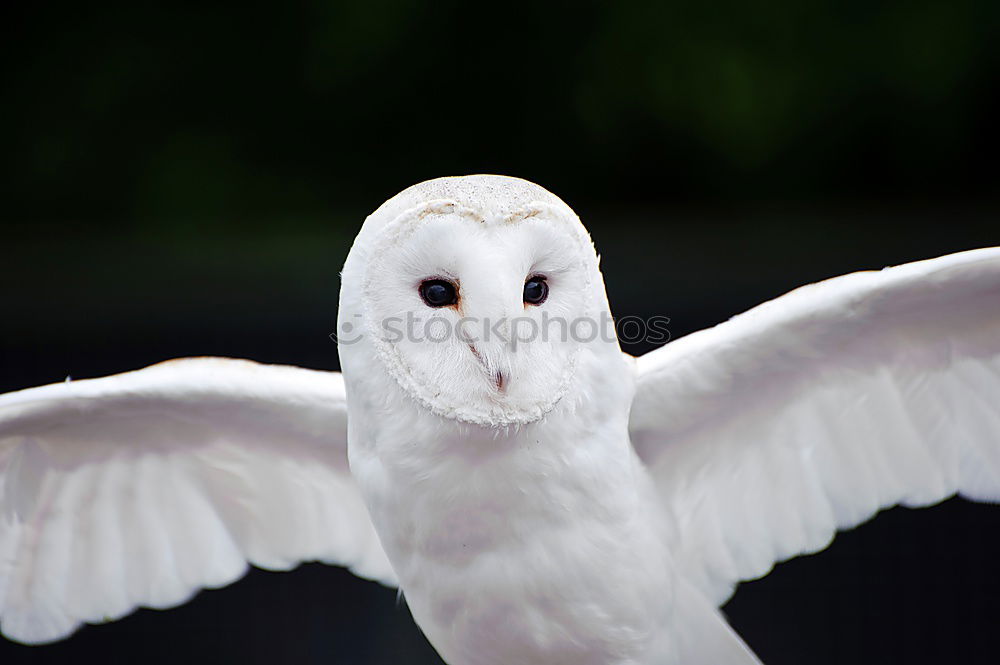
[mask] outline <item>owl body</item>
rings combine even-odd
[[[676,524],[630,440],[629,417],[636,390],[636,361],[621,352],[611,319],[595,250],[579,219],[559,198],[528,182],[487,176],[421,183],[389,201],[367,219],[345,263],[339,310],[340,327],[350,322],[365,333],[339,347],[347,394],[349,462],[377,534],[418,624],[449,665],[745,665],[756,662],[717,612],[677,576],[671,553]],[[399,335],[398,322],[417,324]],[[453,334],[428,335],[434,325]]]
[[[667,515],[661,511],[650,479],[628,441],[627,414],[634,386],[630,368],[623,357],[614,372],[603,367],[604,380],[592,386],[591,394],[573,394],[543,420],[504,434],[432,415],[381,382],[393,380],[373,367],[349,374],[365,384],[347,387],[360,395],[385,394],[386,401],[361,400],[350,404],[350,422],[360,426],[349,434],[350,461],[383,546],[399,578],[414,617],[445,661],[457,665],[496,665],[514,663],[593,665],[667,665],[671,641],[667,631],[672,594]],[[599,359],[591,356],[582,360],[581,372]]]

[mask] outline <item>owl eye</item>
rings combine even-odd
[[[457,293],[455,285],[448,281],[439,279],[434,279],[425,281],[420,284],[419,291],[422,298],[428,306],[437,308],[452,305],[457,302]]]
[[[540,305],[546,300],[549,290],[545,277],[536,275],[528,279],[525,283],[523,291],[523,299],[526,304]]]

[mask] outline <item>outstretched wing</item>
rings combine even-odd
[[[711,329],[678,340],[636,360],[638,386],[629,424],[633,442],[678,521],[677,561],[690,580],[721,604],[739,581],[767,574],[774,562],[826,547],[837,529],[851,528],[889,505],[929,505],[957,493],[975,500],[1000,500],[1000,247],[967,252],[873,272],[856,273],[799,289]]]
[[[7,637],[26,643],[48,642],[66,636],[82,622],[99,622],[121,617],[139,606],[163,608],[183,603],[201,587],[219,587],[238,579],[250,564],[269,569],[287,569],[306,559],[346,565],[361,576],[395,585],[394,575],[377,539],[346,462],[347,414],[341,374],[218,358],[198,358],[172,361],[116,376],[57,384],[0,395],[0,627]]]

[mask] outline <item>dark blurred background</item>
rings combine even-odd
[[[119,372],[176,356],[214,354],[335,369],[337,348],[326,336],[334,329],[339,268],[365,215],[398,190],[429,177],[489,171],[526,177],[556,192],[577,210],[596,238],[615,314],[667,315],[673,337],[710,325],[800,284],[844,273],[1000,243],[997,119],[1000,115],[1000,4],[987,0],[922,3],[818,0],[694,3],[559,3],[537,6],[379,0],[368,2],[211,3],[26,3],[4,10],[0,254],[0,390]],[[743,586],[725,609],[736,627],[767,664],[995,663],[1000,646],[998,509],[952,501],[928,511],[896,510],[847,535],[824,553],[782,565],[769,578]],[[142,611],[116,624],[86,628],[63,644],[31,649],[0,640],[0,663],[440,663],[392,591],[313,563],[289,575],[253,571],[244,581],[168,612]]]

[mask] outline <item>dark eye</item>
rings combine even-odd
[[[546,300],[549,290],[546,282],[544,276],[533,276],[525,282],[523,293],[523,299],[525,303],[536,305],[542,304]]]
[[[454,284],[445,280],[436,279],[422,282],[419,288],[420,295],[426,304],[431,307],[442,307],[452,305],[457,302],[457,292]]]

